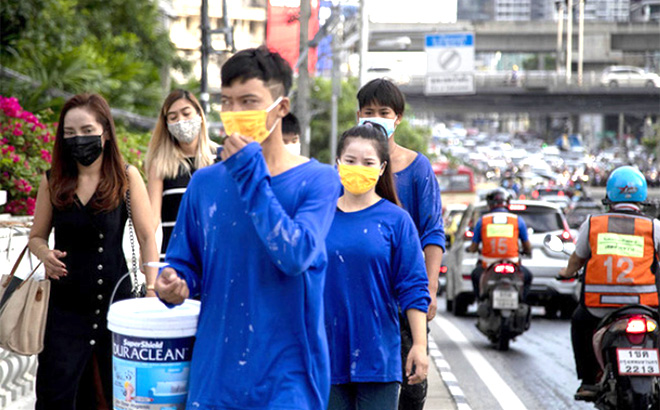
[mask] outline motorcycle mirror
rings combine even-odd
[[[543,242],[546,247],[555,252],[563,252],[564,250],[564,243],[559,237],[555,235],[547,234],[544,238]]]

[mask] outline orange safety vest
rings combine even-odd
[[[658,306],[658,291],[656,285],[656,278],[652,268],[655,257],[653,223],[651,219],[642,216],[619,214],[607,214],[590,217],[589,244],[592,253],[586,267],[584,290],[584,302],[587,307],[600,308],[615,308],[635,303],[651,306]]]
[[[483,216],[481,229],[482,251],[482,265],[486,267],[495,262],[505,259],[518,262],[519,256],[519,233],[518,216],[514,214],[503,212],[494,212]]]

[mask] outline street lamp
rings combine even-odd
[[[585,6],[586,0],[579,0],[579,21],[578,44],[578,85],[582,87],[583,81],[583,71],[584,49],[584,18]]]
[[[557,11],[558,16],[557,21],[557,35],[556,58],[556,71],[558,75],[561,70],[561,65],[563,50],[563,28],[564,12],[564,8],[565,0],[556,0],[555,4]]]
[[[567,33],[566,48],[566,83],[567,85],[571,83],[572,65],[572,41],[573,19],[573,0],[567,0]]]

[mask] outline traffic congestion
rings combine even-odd
[[[439,291],[446,312],[432,329],[438,340],[446,340],[440,347],[466,399],[474,409],[501,408],[551,408],[648,409],[657,407],[657,311],[646,306],[639,298],[620,304],[617,314],[592,325],[597,359],[587,365],[594,369],[585,371],[578,355],[588,356],[578,344],[592,342],[590,332],[578,343],[575,326],[587,326],[579,316],[585,304],[584,269],[565,278],[561,276],[573,262],[575,248],[589,242],[589,229],[600,215],[617,211],[618,201],[634,201],[616,197],[622,190],[611,190],[618,172],[630,172],[629,178],[635,178],[648,196],[637,198],[639,217],[649,221],[657,217],[657,170],[653,156],[636,146],[624,151],[620,148],[591,152],[582,146],[580,136],[559,135],[553,144],[543,139],[520,135],[500,134],[492,136],[454,123],[441,138],[435,138],[439,161],[432,165],[443,191],[443,214],[447,244],[439,279]],[[522,219],[517,251],[480,266],[488,253],[493,253],[481,223],[490,216],[492,224],[499,213]],[[616,262],[617,283],[627,283],[633,265],[625,257]],[[642,370],[631,372],[624,355],[653,355]],[[604,265],[610,281],[612,274],[606,259]],[[490,366],[494,371],[484,373],[483,365]],[[575,365],[582,384],[575,380]],[[531,272],[531,281],[523,274],[525,270]],[[585,373],[595,375],[587,383]],[[591,265],[590,271],[593,276],[596,268]],[[631,330],[639,325],[639,333]]]

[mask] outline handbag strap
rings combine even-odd
[[[134,231],[132,213],[131,208],[130,191],[130,187],[126,192],[126,202],[128,217],[129,237],[131,248],[131,254],[132,266],[130,270],[132,282],[132,292],[137,295],[138,292],[137,265],[137,260],[135,252],[135,248]],[[128,165],[125,171],[128,179]],[[129,182],[130,185],[130,179]]]
[[[19,255],[9,275],[4,283],[2,283],[2,287],[8,287],[18,268],[24,256],[29,250],[28,245],[25,246]],[[17,289],[21,287],[25,282],[33,276],[37,269],[41,266],[42,262],[40,261],[39,263],[23,281],[17,288]]]

